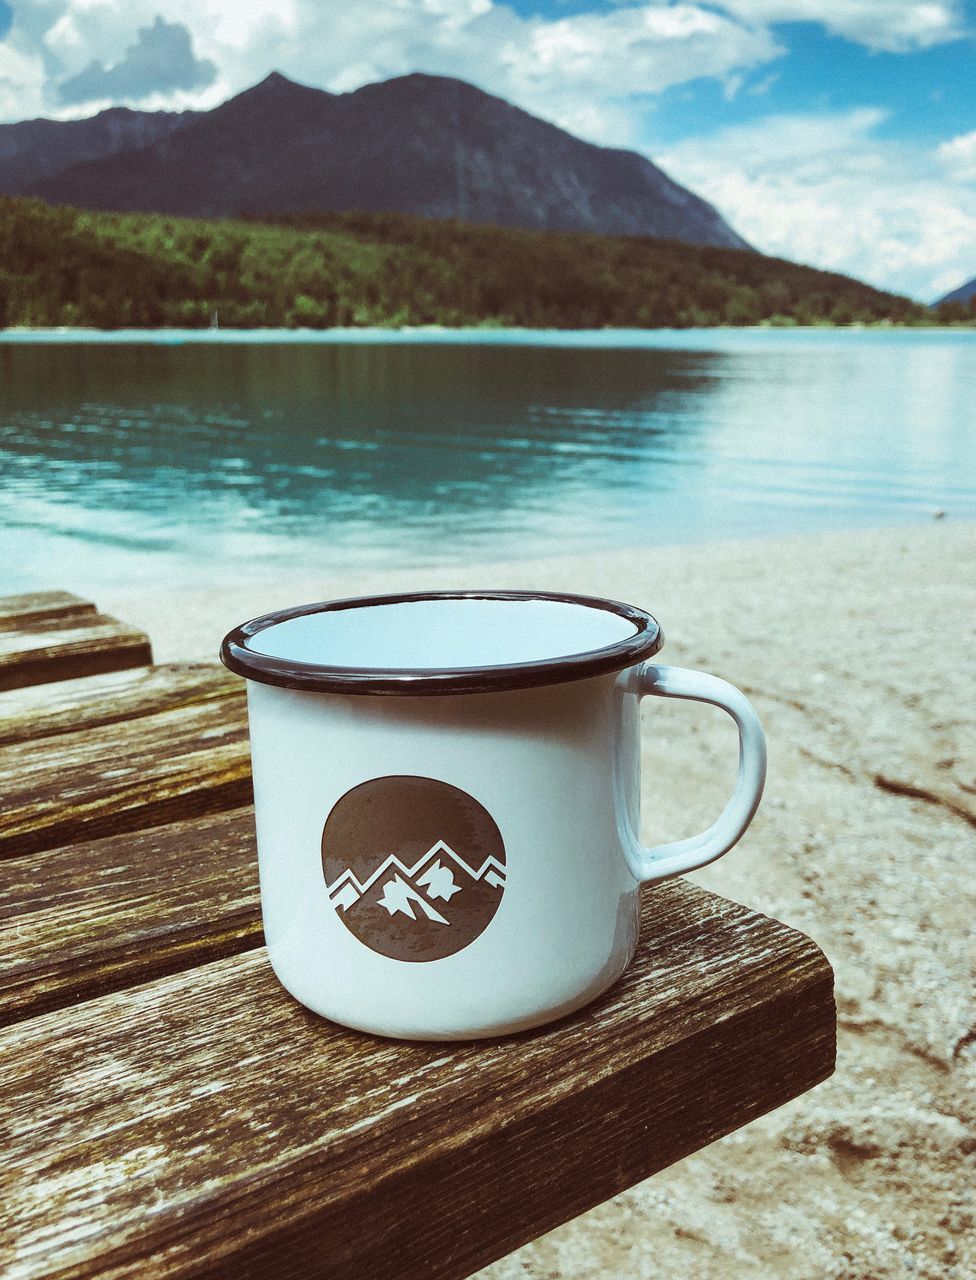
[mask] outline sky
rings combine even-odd
[[[414,70],[463,78],[593,142],[636,149],[714,204],[743,237],[764,252],[856,276],[877,286],[929,301],[976,275],[976,0],[509,0],[57,0],[0,0],[0,120],[83,117],[116,103],[149,109],[213,106],[273,71],[337,93]]]

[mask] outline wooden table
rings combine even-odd
[[[835,1023],[830,966],[812,941],[783,925],[680,880],[657,886],[643,897],[643,939],[634,965],[612,991],[578,1014],[544,1029],[497,1041],[453,1045],[392,1042],[343,1029],[309,1013],[276,984],[261,943],[245,717],[241,683],[214,665],[150,665],[146,639],[63,593],[2,602],[0,732],[0,1273],[8,1280],[42,1277],[397,1277],[462,1277],[824,1080],[833,1068]]]

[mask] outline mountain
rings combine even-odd
[[[141,112],[115,106],[88,119],[68,121],[39,119],[0,125],[0,195],[20,195],[54,175],[63,173],[71,168],[157,144],[198,116],[198,112]]]
[[[693,243],[745,249],[749,247],[708,203],[679,185],[638,153],[595,146],[461,80],[422,74],[407,75],[338,95],[304,86],[276,73],[212,110],[160,124],[158,134],[106,153],[70,156],[66,147],[59,168],[51,144],[33,174],[22,157],[19,184],[4,191],[91,209],[210,217],[362,209],[526,228],[664,237]],[[98,124],[108,112],[85,123],[30,122],[54,131]],[[24,125],[0,126],[0,154],[9,132]]]
[[[964,304],[969,303],[976,298],[976,277],[938,299],[934,305],[938,306],[947,303],[959,303]]]
[[[398,871],[409,881],[422,886],[427,884],[431,898],[446,897],[449,901],[454,889],[441,887],[445,882],[452,883],[452,874],[445,871],[445,865],[477,882],[483,879],[493,888],[504,888],[506,867],[493,856],[489,856],[477,867],[473,867],[444,841],[438,839],[412,866],[405,863],[395,854],[390,854],[361,882],[352,869],[346,868],[327,888],[330,900],[337,908],[346,909],[361,898],[377,881],[391,873],[395,876]]]
[[[386,856],[362,883],[351,868],[347,868],[327,886],[329,899],[345,926],[366,945],[382,954],[406,961],[427,961],[443,958],[465,947],[481,933],[497,911],[505,886],[505,864],[490,854],[480,865],[472,865],[441,839],[410,866],[395,854]]]

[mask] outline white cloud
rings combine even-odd
[[[303,24],[303,4],[298,0],[199,0],[199,22],[194,26],[201,38],[208,32],[215,46],[229,56],[235,51],[241,53],[260,47],[270,38],[272,42],[289,39],[299,34]]]
[[[0,42],[0,119],[17,119],[28,118],[39,114],[44,100],[47,73],[42,56],[12,33],[8,38]]]
[[[519,104],[543,114],[566,127],[578,129],[578,101],[605,103],[641,95],[652,95],[702,76],[724,80],[768,62],[784,52],[767,30],[743,25],[700,5],[680,3],[672,6],[644,5],[578,15],[556,21],[531,20],[515,31],[499,52],[501,64],[496,74],[501,92],[507,91]],[[622,138],[596,134],[591,126],[586,135],[620,143]]]
[[[939,145],[936,153],[939,160],[954,179],[965,182],[976,182],[976,130],[946,141]]]
[[[300,16],[297,8],[309,0],[196,0],[192,8],[182,0],[49,0],[50,23],[38,33],[40,46],[52,65],[46,97],[47,114],[62,117],[79,114],[79,109],[61,105],[57,87],[84,72],[93,61],[110,67],[119,63],[139,38],[139,30],[153,26],[157,19],[182,25],[189,31],[197,57],[215,64],[219,73],[212,83],[193,90],[176,88],[167,94],[149,90],[141,97],[132,94],[120,100],[149,109],[193,107],[209,108],[268,74],[273,53],[290,39],[300,46]],[[84,109],[84,114],[109,103],[109,98]]]
[[[833,33],[878,51],[901,52],[927,48],[960,38],[967,31],[963,0],[719,0],[721,8],[747,22],[760,24],[803,21],[820,23]]]
[[[183,23],[166,23],[158,14],[153,25],[140,28],[138,40],[128,48],[123,59],[109,66],[95,59],[80,72],[59,84],[58,96],[65,103],[83,103],[119,97],[133,97],[139,101],[155,92],[165,93],[175,89],[192,90],[212,84],[216,78],[216,68],[212,61],[195,58],[189,32]]]
[[[976,191],[945,176],[932,153],[875,136],[886,114],[873,107],[837,113],[767,117],[755,124],[721,129],[706,137],[690,138],[655,158],[668,172],[718,205],[743,237],[765,252],[857,276],[876,285],[929,301],[976,270]]]
[[[334,91],[346,91],[366,82],[416,70],[460,76],[595,140],[624,144],[636,140],[640,111],[631,100],[707,75],[734,85],[737,76],[771,61],[783,52],[767,29],[692,0],[655,0],[555,19],[519,15],[509,5],[491,0],[382,0],[352,7],[345,0],[199,0],[191,7],[182,0],[48,0],[49,22],[34,21],[45,55],[59,74],[51,76],[46,95],[49,114],[72,115],[58,99],[57,86],[83,74],[94,63],[110,68],[120,64],[143,30],[158,20],[188,28],[196,56],[218,66],[218,80],[193,94],[174,92],[171,105],[208,106],[262,78],[271,67]],[[145,100],[129,97],[133,105],[147,105]]]
[[[45,95],[49,114],[75,114],[59,103],[56,86],[84,72],[94,61],[109,68],[120,63],[142,29],[159,19],[188,27],[196,56],[218,66],[216,82],[192,92],[174,90],[168,105],[208,107],[257,81],[273,66],[296,78],[341,92],[371,81],[417,69],[460,76],[596,141],[628,145],[639,138],[641,112],[648,96],[701,77],[718,78],[731,95],[743,84],[745,74],[772,62],[783,52],[768,24],[794,20],[814,21],[875,49],[912,49],[958,37],[962,29],[961,0],[650,0],[577,13],[561,18],[520,15],[502,0],[379,0],[351,5],[348,0],[196,0],[192,7],[183,0],[35,0],[32,25],[58,75],[51,75]],[[149,97],[128,100],[135,105],[149,105]],[[156,93],[153,106],[167,101]]]

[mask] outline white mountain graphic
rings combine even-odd
[[[505,884],[505,866],[491,855],[476,870],[443,840],[439,840],[411,866],[394,854],[389,855],[365,881],[361,882],[352,870],[347,867],[326,889],[334,908],[345,910],[355,904],[372,886],[392,869],[416,884],[428,886],[429,896],[447,901],[462,888],[454,882],[451,864],[475,881],[483,880],[494,888],[503,889]],[[420,903],[428,919],[448,922],[398,875],[384,886],[384,894],[378,901],[392,916],[398,909],[415,919],[411,906],[412,902]]]
[[[418,919],[412,904],[416,903],[427,918],[438,923],[448,925],[449,921],[427,902],[425,898],[397,874],[385,884],[383,895],[378,900],[378,905],[382,907],[392,916],[399,911],[414,920]]]
[[[418,885],[427,886],[428,895],[432,899],[442,899],[448,902],[457,893],[461,892],[461,887],[454,880],[451,869],[442,865],[440,858],[432,865],[428,866],[424,874],[417,879]]]

